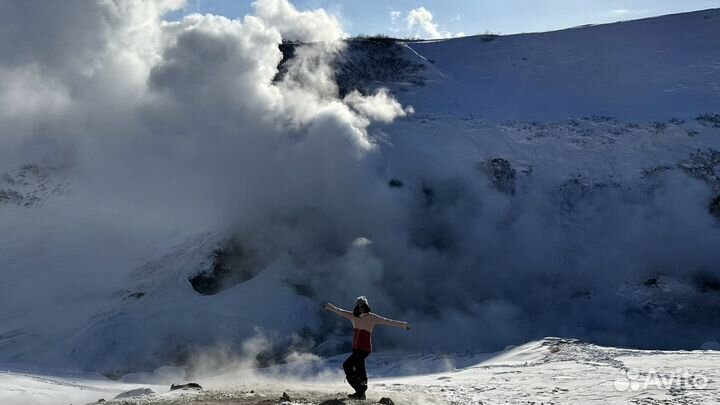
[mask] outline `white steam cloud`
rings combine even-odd
[[[432,39],[438,39],[443,37],[438,25],[433,20],[434,17],[432,13],[423,7],[419,7],[410,11],[407,16],[408,29],[415,32],[420,32],[428,36]]]
[[[466,34],[462,32],[453,33],[442,29],[438,23],[434,21],[435,17],[432,12],[424,7],[418,7],[410,11],[405,19],[407,23],[407,29],[411,36],[419,38],[439,39],[444,38],[461,37]],[[395,23],[399,17],[399,15],[391,14],[391,20]],[[456,20],[459,21],[459,14]]]
[[[48,228],[69,230],[63,239],[68,243],[59,253],[84,249],[82,264],[66,257],[52,266],[74,268],[72,275],[59,270],[41,283],[26,286],[34,292],[4,294],[6,308],[29,311],[29,322],[41,322],[43,302],[57,295],[57,282],[71,285],[74,276],[83,281],[74,287],[90,289],[125,278],[130,268],[121,269],[122,254],[111,260],[108,251],[143,238],[131,236],[130,227],[150,235],[162,228],[174,228],[191,235],[201,229],[238,234],[268,246],[262,250],[275,257],[286,251],[310,259],[327,242],[348,243],[387,222],[375,213],[399,211],[382,179],[382,161],[368,127],[375,121],[389,122],[407,113],[385,90],[366,97],[354,92],[346,101],[339,98],[330,62],[343,49],[342,32],[335,18],[322,11],[300,12],[285,0],[259,0],[254,3],[256,14],[239,19],[193,14],[173,23],[161,20],[163,13],[182,6],[179,2],[124,1],[2,2],[0,18],[0,150],[3,173],[25,162],[38,162],[65,170],[81,203],[45,209],[55,213],[44,219]],[[276,76],[283,56],[279,47],[284,39],[311,44],[297,47],[282,79]],[[87,235],[106,235],[117,241],[104,248],[86,244]],[[33,236],[36,244],[53,245],[51,233]],[[3,226],[14,225],[16,212],[6,208]],[[46,325],[53,332],[62,325]]]
[[[398,33],[403,33],[414,38],[435,39],[447,38],[464,36],[465,34],[462,32],[453,33],[442,29],[438,23],[434,19],[433,13],[424,7],[419,7],[409,11],[404,20],[404,26],[401,24],[402,12],[394,10],[390,12],[390,19],[391,23],[388,28],[391,32]],[[461,16],[459,14],[454,21],[459,21]]]
[[[398,117],[403,117],[408,113],[413,113],[412,107],[403,108],[389,93],[386,89],[382,89],[372,96],[364,96],[356,90],[347,95],[344,99],[345,103],[353,107],[356,111],[369,118],[376,121],[387,122],[391,122]]]
[[[269,25],[275,28],[282,34],[283,38],[292,41],[312,42],[337,40],[345,36],[337,19],[321,9],[313,11],[299,11],[286,0],[262,0],[252,3],[256,10],[256,15]]]

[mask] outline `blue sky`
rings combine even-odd
[[[352,35],[361,34],[384,34],[398,36],[414,36],[429,37],[428,33],[417,25],[412,29],[408,28],[408,12],[423,7],[432,14],[432,22],[442,35],[463,33],[469,35],[488,31],[506,34],[552,30],[586,24],[599,23],[720,7],[720,0],[294,0],[293,4],[300,10],[322,8],[339,17],[346,32]],[[233,18],[241,17],[252,12],[251,0],[189,0],[184,10],[169,15],[167,19],[176,19],[193,12],[218,14]]]

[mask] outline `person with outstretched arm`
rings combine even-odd
[[[372,352],[372,331],[376,325],[381,325],[402,328],[410,331],[410,325],[406,322],[394,320],[383,317],[371,312],[366,296],[361,296],[356,299],[354,311],[350,312],[339,308],[328,302],[323,308],[326,310],[348,319],[352,322],[354,330],[352,344],[352,354],[347,358],[343,364],[343,368],[345,372],[347,381],[357,391],[353,394],[348,397],[355,399],[365,399],[365,393],[367,389],[367,376],[365,366],[365,358]]]

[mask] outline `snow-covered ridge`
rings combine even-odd
[[[470,37],[433,42],[406,43],[414,51],[407,53],[409,60],[428,61],[426,85],[409,94],[399,94],[400,99],[415,106],[418,110],[461,115],[476,114],[495,120],[535,120],[542,121],[594,115],[610,116],[628,120],[666,120],[673,117],[692,117],[704,113],[719,113],[720,66],[717,50],[720,45],[720,9],[710,10],[543,33],[500,36],[489,42],[481,36]]]

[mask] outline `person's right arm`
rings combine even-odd
[[[326,303],[324,307],[325,310],[332,312],[338,315],[346,318],[351,320],[354,316],[352,312],[345,310],[339,308],[330,303]]]

